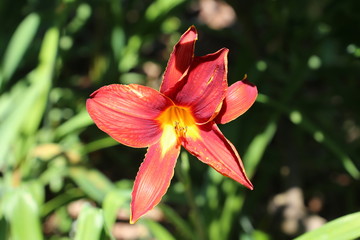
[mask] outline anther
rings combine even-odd
[[[177,136],[179,137],[177,138],[182,138],[186,136],[187,128],[187,126],[181,126],[179,122],[177,121],[175,121],[174,124],[175,125],[174,128],[175,131]]]

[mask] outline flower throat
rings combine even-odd
[[[161,139],[162,144],[167,145],[171,145],[176,142],[179,146],[181,143],[181,141],[188,137],[195,139],[200,137],[199,130],[194,118],[189,108],[176,106],[171,106],[164,111],[157,119],[161,125],[163,131],[163,135]]]

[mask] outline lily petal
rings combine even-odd
[[[195,56],[187,75],[178,83],[176,88],[170,89],[175,91],[169,94],[175,103],[176,104],[182,106],[190,107],[197,123],[202,124],[211,120],[219,106],[225,97],[227,86],[227,59],[228,49],[223,48],[217,52],[200,57],[196,57]]]
[[[223,175],[232,178],[246,187],[253,190],[253,185],[247,177],[245,172],[244,167],[239,155],[234,147],[231,142],[226,139],[217,126],[217,125],[212,122],[204,125],[199,125],[200,133],[201,137],[196,139],[188,138],[183,142],[183,146],[192,154],[198,158],[198,159],[212,167],[217,171]]]
[[[180,150],[180,145],[175,144],[164,152],[159,141],[157,144],[149,147],[144,161],[141,165],[135,181],[132,194],[131,209],[131,216],[130,223],[135,223],[139,218],[157,205],[160,201],[167,190],[174,174],[174,170]]]
[[[235,119],[244,113],[252,106],[255,101],[257,97],[258,93],[256,86],[247,81],[246,76],[242,81],[238,81],[229,87],[221,109],[219,113],[215,118],[215,122],[222,124],[229,122]]]
[[[126,85],[115,84],[103,87],[93,93],[87,101],[86,106],[90,116],[98,127],[119,142],[125,145],[133,147],[146,147],[152,145],[160,139],[162,131],[156,118],[160,115],[162,111],[173,104],[172,101],[162,94],[151,88],[134,84]]]
[[[178,43],[174,47],[173,51],[170,56],[163,78],[163,80],[159,91],[165,94],[171,88],[180,80],[182,76],[189,67],[192,61],[194,55],[194,51],[195,43],[197,39],[197,32],[195,27],[191,26],[181,37]]]

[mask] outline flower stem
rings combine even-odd
[[[203,240],[207,239],[206,238],[204,225],[201,213],[196,203],[192,188],[191,180],[189,174],[189,160],[188,156],[186,152],[182,152],[180,158],[181,158],[181,162],[177,164],[175,169],[175,173],[180,182],[183,183],[186,199],[190,206],[190,212],[189,216],[191,220],[192,221],[197,233],[196,239]]]

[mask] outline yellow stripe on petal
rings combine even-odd
[[[163,128],[163,133],[160,139],[161,151],[161,156],[163,157],[169,150],[169,149],[173,148],[176,143],[177,145],[177,136],[176,134],[173,126],[166,124]]]

